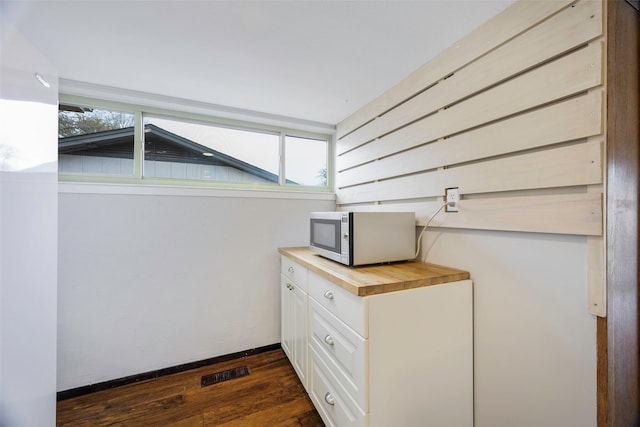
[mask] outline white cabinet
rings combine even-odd
[[[281,337],[282,347],[297,373],[303,385],[307,388],[308,353],[307,324],[308,311],[307,286],[307,269],[283,256],[281,266]]]
[[[354,270],[344,270],[333,265],[324,265],[327,271],[308,266],[305,284],[308,291],[307,315],[291,320],[283,302],[283,348],[290,353],[294,338],[285,339],[285,331],[292,337],[291,325],[305,321],[308,325],[307,368],[301,378],[316,408],[328,427],[361,426],[365,427],[416,426],[458,427],[473,426],[473,355],[472,322],[472,281],[466,279],[365,296],[357,296],[336,283],[346,280]],[[362,269],[357,272],[357,281],[379,283],[378,279],[369,278]],[[291,359],[297,371],[296,363],[304,364],[295,357],[303,354],[294,350]],[[292,261],[283,255],[283,267]],[[291,281],[283,272],[284,285]]]
[[[310,344],[311,349],[309,386],[312,400],[326,423],[331,426],[364,425],[377,427],[431,425],[441,427],[473,426],[472,351],[472,297],[470,280],[362,297],[357,297],[313,272],[309,272]]]

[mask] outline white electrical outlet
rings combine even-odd
[[[448,203],[445,207],[445,212],[459,212],[459,208],[460,196],[458,186],[453,188],[445,188],[445,203]]]

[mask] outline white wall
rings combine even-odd
[[[0,426],[14,427],[55,426],[56,342],[57,148],[56,136],[57,124],[57,73],[42,55],[18,32],[8,23],[3,20],[0,24],[1,33],[0,110],[0,396]],[[46,88],[35,79],[35,71],[41,73],[51,84]],[[0,3],[0,18],[4,14]]]
[[[87,194],[65,191],[63,184],[59,199],[59,248],[58,391],[280,342],[278,247],[308,245],[308,212],[315,210],[333,210],[335,203],[332,197],[288,198],[236,197],[240,192],[229,192],[235,197],[122,194]]]
[[[596,318],[587,312],[587,293],[586,278],[587,266],[586,237],[542,234],[461,230],[428,229],[423,238],[423,251],[428,251],[426,261],[468,270],[474,283],[474,349],[475,427],[507,426],[512,427],[559,427],[574,426],[587,427],[596,425]]]

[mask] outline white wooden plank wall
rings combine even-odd
[[[337,158],[337,203],[340,210],[411,210],[416,212],[418,223],[422,225],[443,202],[445,188],[458,187],[462,198],[459,213],[440,213],[431,224],[443,227],[558,233],[601,236],[603,228],[602,197],[604,153],[603,4],[600,0],[542,2],[519,1],[423,66],[406,79],[338,125]]]

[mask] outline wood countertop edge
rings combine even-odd
[[[397,291],[437,285],[469,279],[470,275],[468,272],[445,266],[417,261],[408,261],[404,263],[398,263],[376,266],[364,266],[359,272],[357,268],[345,266],[330,260],[322,258],[312,253],[305,247],[285,247],[277,249],[279,253],[297,262],[313,272],[339,286],[353,294],[362,297]],[[404,278],[393,278],[394,274],[382,274],[383,278],[377,277],[378,281],[358,280],[351,277],[346,277],[344,273],[365,277],[374,270],[379,269],[386,273],[386,270],[398,272],[398,267],[418,262],[429,269],[429,275],[422,275],[414,272],[408,275],[420,277]],[[314,263],[310,261],[309,256],[318,257],[313,259]]]

